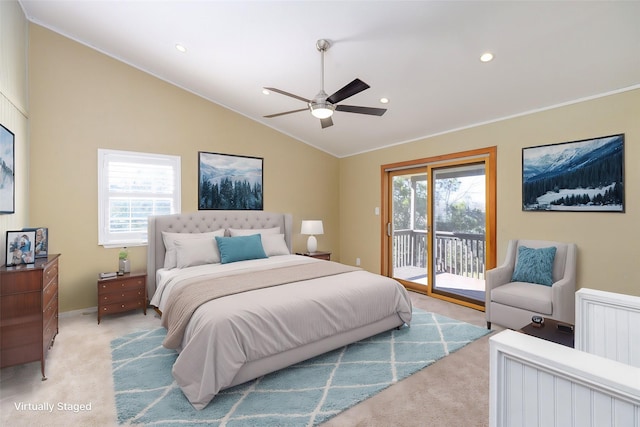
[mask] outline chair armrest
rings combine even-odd
[[[564,278],[556,282],[552,286],[552,302],[553,318],[560,321],[572,324],[575,324],[575,295],[576,287],[575,280],[572,276],[571,278]]]
[[[485,291],[488,292],[496,287],[501,286],[508,283],[512,281],[513,272],[513,268],[511,266],[503,265],[486,271],[486,275],[485,286]]]

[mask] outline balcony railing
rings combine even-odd
[[[485,257],[486,243],[484,234],[445,232],[435,232],[435,244],[433,248],[435,273],[449,273],[477,279],[484,279],[485,267]],[[427,252],[427,232],[418,230],[395,230],[393,234],[393,256],[394,268],[411,267],[426,268],[427,262],[426,256]]]

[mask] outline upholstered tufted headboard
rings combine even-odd
[[[231,228],[244,229],[258,229],[280,227],[281,231],[285,236],[286,243],[291,252],[292,232],[292,214],[274,213],[259,211],[216,211],[202,211],[162,216],[149,217],[148,224],[147,278],[147,290],[149,300],[154,295],[156,287],[156,271],[164,266],[165,250],[162,231],[177,233],[199,233]]]

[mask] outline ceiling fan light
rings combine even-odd
[[[329,103],[320,103],[318,104],[310,104],[311,112],[313,116],[319,119],[325,119],[331,117],[333,113],[335,108],[336,107]]]

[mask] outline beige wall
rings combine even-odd
[[[49,227],[50,253],[61,253],[60,286],[60,311],[65,311],[96,306],[96,279],[98,272],[117,270],[117,249],[103,249],[97,243],[97,148],[104,148],[180,155],[182,160],[182,212],[197,211],[197,152],[204,151],[264,157],[264,191],[265,211],[292,213],[294,218],[294,250],[304,251],[307,239],[299,234],[301,219],[323,219],[326,234],[318,237],[320,249],[332,250],[338,259],[338,159],[122,63],[37,25],[30,24],[29,71],[31,127],[30,221],[32,225]],[[146,246],[130,249],[133,270],[144,270],[146,266]]]
[[[60,311],[96,306],[95,280],[97,272],[117,269],[117,251],[97,246],[97,148],[105,148],[173,154],[182,156],[182,212],[197,209],[197,150],[265,157],[265,210],[293,212],[296,232],[303,218],[322,218],[327,234],[319,237],[319,249],[332,251],[336,259],[352,264],[359,256],[365,269],[380,271],[380,217],[374,215],[374,207],[380,207],[380,165],[389,163],[490,146],[498,146],[498,261],[502,261],[508,239],[518,237],[575,241],[579,248],[579,286],[640,295],[632,267],[640,254],[636,241],[640,236],[638,205],[640,114],[640,90],[614,95],[339,160],[36,25],[29,25],[29,98],[27,103],[24,50],[27,45],[26,22],[17,2],[0,2],[1,38],[13,42],[0,44],[3,73],[0,83],[0,120],[16,133],[17,205],[15,215],[0,215],[0,226],[4,229],[38,225],[49,227],[51,253],[61,253]],[[626,133],[626,214],[585,213],[534,213],[521,211],[521,148],[619,133]],[[132,248],[133,268],[140,271],[145,268],[146,249]],[[295,235],[294,250],[305,250],[305,237]]]
[[[375,272],[380,272],[380,217],[374,215],[374,209],[381,204],[380,183],[380,165],[491,146],[497,146],[497,263],[502,263],[508,240],[514,238],[539,239],[575,242],[578,247],[578,286],[636,295],[640,295],[639,274],[635,269],[640,259],[640,202],[638,197],[640,193],[640,89],[635,90],[451,133],[340,160],[340,227],[341,233],[340,250],[343,262],[353,263],[357,257],[361,258],[363,267]],[[626,194],[625,213],[524,212],[521,208],[521,149],[526,147],[592,138],[625,132],[625,178]]]
[[[0,214],[0,265],[5,264],[6,256],[6,230],[19,230],[28,225],[28,192],[29,162],[28,155],[29,145],[28,140],[27,65],[27,21],[18,3],[0,1],[0,76],[0,123],[15,135],[15,158],[14,162],[15,182],[15,214]]]

